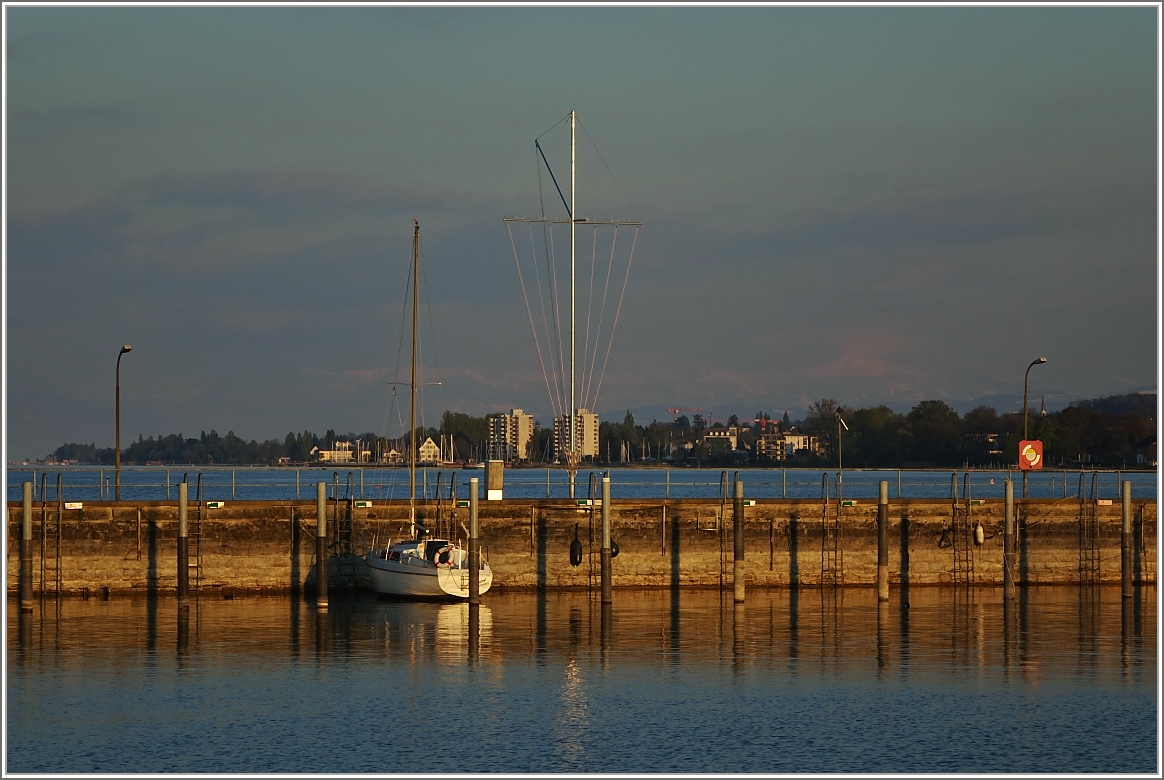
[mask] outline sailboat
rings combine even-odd
[[[373,588],[379,594],[408,598],[465,599],[469,597],[469,554],[455,539],[427,538],[427,529],[416,517],[415,499],[416,489],[416,440],[417,348],[417,320],[420,230],[418,221],[414,219],[413,268],[412,350],[410,394],[409,495],[409,518],[410,538],[368,551],[366,558]],[[492,572],[485,559],[480,560],[479,593],[485,593],[492,584]]]

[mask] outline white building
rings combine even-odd
[[[584,409],[579,409],[575,418],[574,427],[574,446],[581,459],[598,456],[599,425],[597,414]],[[557,457],[563,460],[569,447],[568,435],[569,415],[565,415],[554,419],[554,450]]]
[[[371,453],[368,449],[363,448],[362,442],[357,440],[354,444],[355,448],[353,450],[353,443],[345,441],[335,441],[332,450],[322,450],[316,447],[312,449],[310,454],[321,462],[339,464],[357,462],[369,462]]]
[[[432,465],[439,464],[441,452],[439,447],[430,436],[419,447],[417,455],[417,463],[420,464]]]
[[[488,450],[490,457],[508,461],[513,460],[528,460],[530,456],[530,447],[534,431],[533,415],[524,413],[522,409],[512,409],[509,414],[496,414],[488,418]]]

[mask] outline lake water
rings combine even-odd
[[[606,610],[586,592],[488,593],[474,620],[467,605],[387,602],[367,596],[335,601],[325,614],[297,598],[196,599],[184,619],[172,597],[39,601],[31,617],[7,611],[6,773],[152,772],[274,773],[761,772],[1158,773],[1157,607],[1154,587],[1122,600],[1118,589],[1026,588],[1008,609],[999,590],[912,589],[879,606],[874,590],[751,590],[741,607],[714,590],[618,590]]]
[[[121,469],[121,498],[130,501],[177,501],[177,482],[188,480],[190,501],[198,500],[198,483],[201,478],[203,500],[315,500],[317,482],[328,484],[328,495],[373,500],[408,499],[408,469],[337,467],[330,468],[252,467],[134,467]],[[836,470],[806,469],[702,469],[626,468],[610,470],[613,498],[692,498],[715,499],[724,494],[724,484],[739,474],[748,498],[822,498],[822,486],[827,476],[831,495],[835,495]],[[1005,478],[1014,479],[1016,497],[1021,495],[1021,473],[1005,471],[845,470],[842,474],[843,495],[847,498],[877,500],[879,481],[889,482],[889,498],[949,498],[953,488],[959,497],[1003,499]],[[1045,499],[1075,497],[1120,499],[1120,481],[1132,481],[1134,500],[1156,499],[1158,475],[1153,471],[1074,471],[1048,470],[1028,473],[1028,497]],[[7,500],[20,502],[22,482],[32,481],[38,501],[42,493],[55,502],[59,493],[67,501],[112,500],[114,469],[75,466],[38,469],[18,468],[7,471]],[[568,476],[563,469],[521,468],[504,472],[504,493],[507,498],[569,498]],[[460,499],[468,496],[470,478],[479,479],[479,490],[485,489],[483,469],[417,469],[418,494],[434,499],[438,492],[448,498],[453,483]],[[589,495],[591,474],[600,476],[600,471],[581,470],[576,477],[575,497],[584,498]]]

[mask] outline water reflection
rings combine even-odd
[[[570,769],[578,768],[586,753],[587,734],[589,725],[589,709],[584,674],[576,658],[569,658],[564,669],[562,686],[558,696],[554,726],[558,756],[563,763],[563,768]]]
[[[615,590],[613,604],[601,604],[584,591],[489,594],[482,605],[389,602],[368,598],[335,598],[323,613],[295,598],[193,598],[190,610],[178,610],[175,598],[154,593],[138,599],[49,601],[32,616],[9,611],[9,708],[23,717],[9,722],[9,769],[79,769],[59,763],[65,755],[106,755],[78,771],[160,771],[144,752],[145,736],[174,722],[178,695],[195,736],[214,735],[229,771],[383,771],[360,762],[367,752],[347,744],[345,728],[370,740],[399,733],[416,709],[439,701],[459,748],[490,756],[474,767],[496,771],[753,771],[758,765],[781,771],[893,770],[1008,771],[1016,756],[1050,756],[1035,769],[1104,770],[1122,766],[1087,756],[1072,764],[1053,763],[1063,745],[1091,744],[1097,705],[1117,709],[1138,724],[1155,722],[1156,644],[1155,589],[1125,600],[1116,588],[1020,588],[1020,600],[1006,601],[999,589],[913,588],[908,602],[877,602],[875,589],[749,589],[746,605],[714,589]],[[288,747],[323,734],[338,763],[307,767],[247,763],[243,736],[258,721],[286,723]],[[864,717],[887,701],[911,742],[884,735],[853,738],[853,765],[832,763],[848,752],[812,753],[822,728],[858,735]],[[948,724],[969,719],[992,723],[993,751],[944,763],[961,745],[934,755],[918,747],[948,738]],[[478,723],[452,704],[468,697],[488,705],[488,723]],[[90,734],[73,723],[132,724],[132,734]],[[366,705],[367,690],[394,691],[373,716]],[[1015,724],[1033,718],[1048,730],[1043,737]],[[751,741],[729,738],[724,723],[737,723]],[[320,706],[325,721],[288,719]],[[430,772],[468,771],[455,764],[429,766]],[[117,744],[136,762],[118,765]],[[1016,753],[997,752],[1023,734]],[[510,749],[523,756],[517,764],[500,756]]]

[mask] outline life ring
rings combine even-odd
[[[452,552],[453,548],[451,545],[447,545],[439,549],[434,555],[434,565],[437,567],[443,567],[452,568]]]

